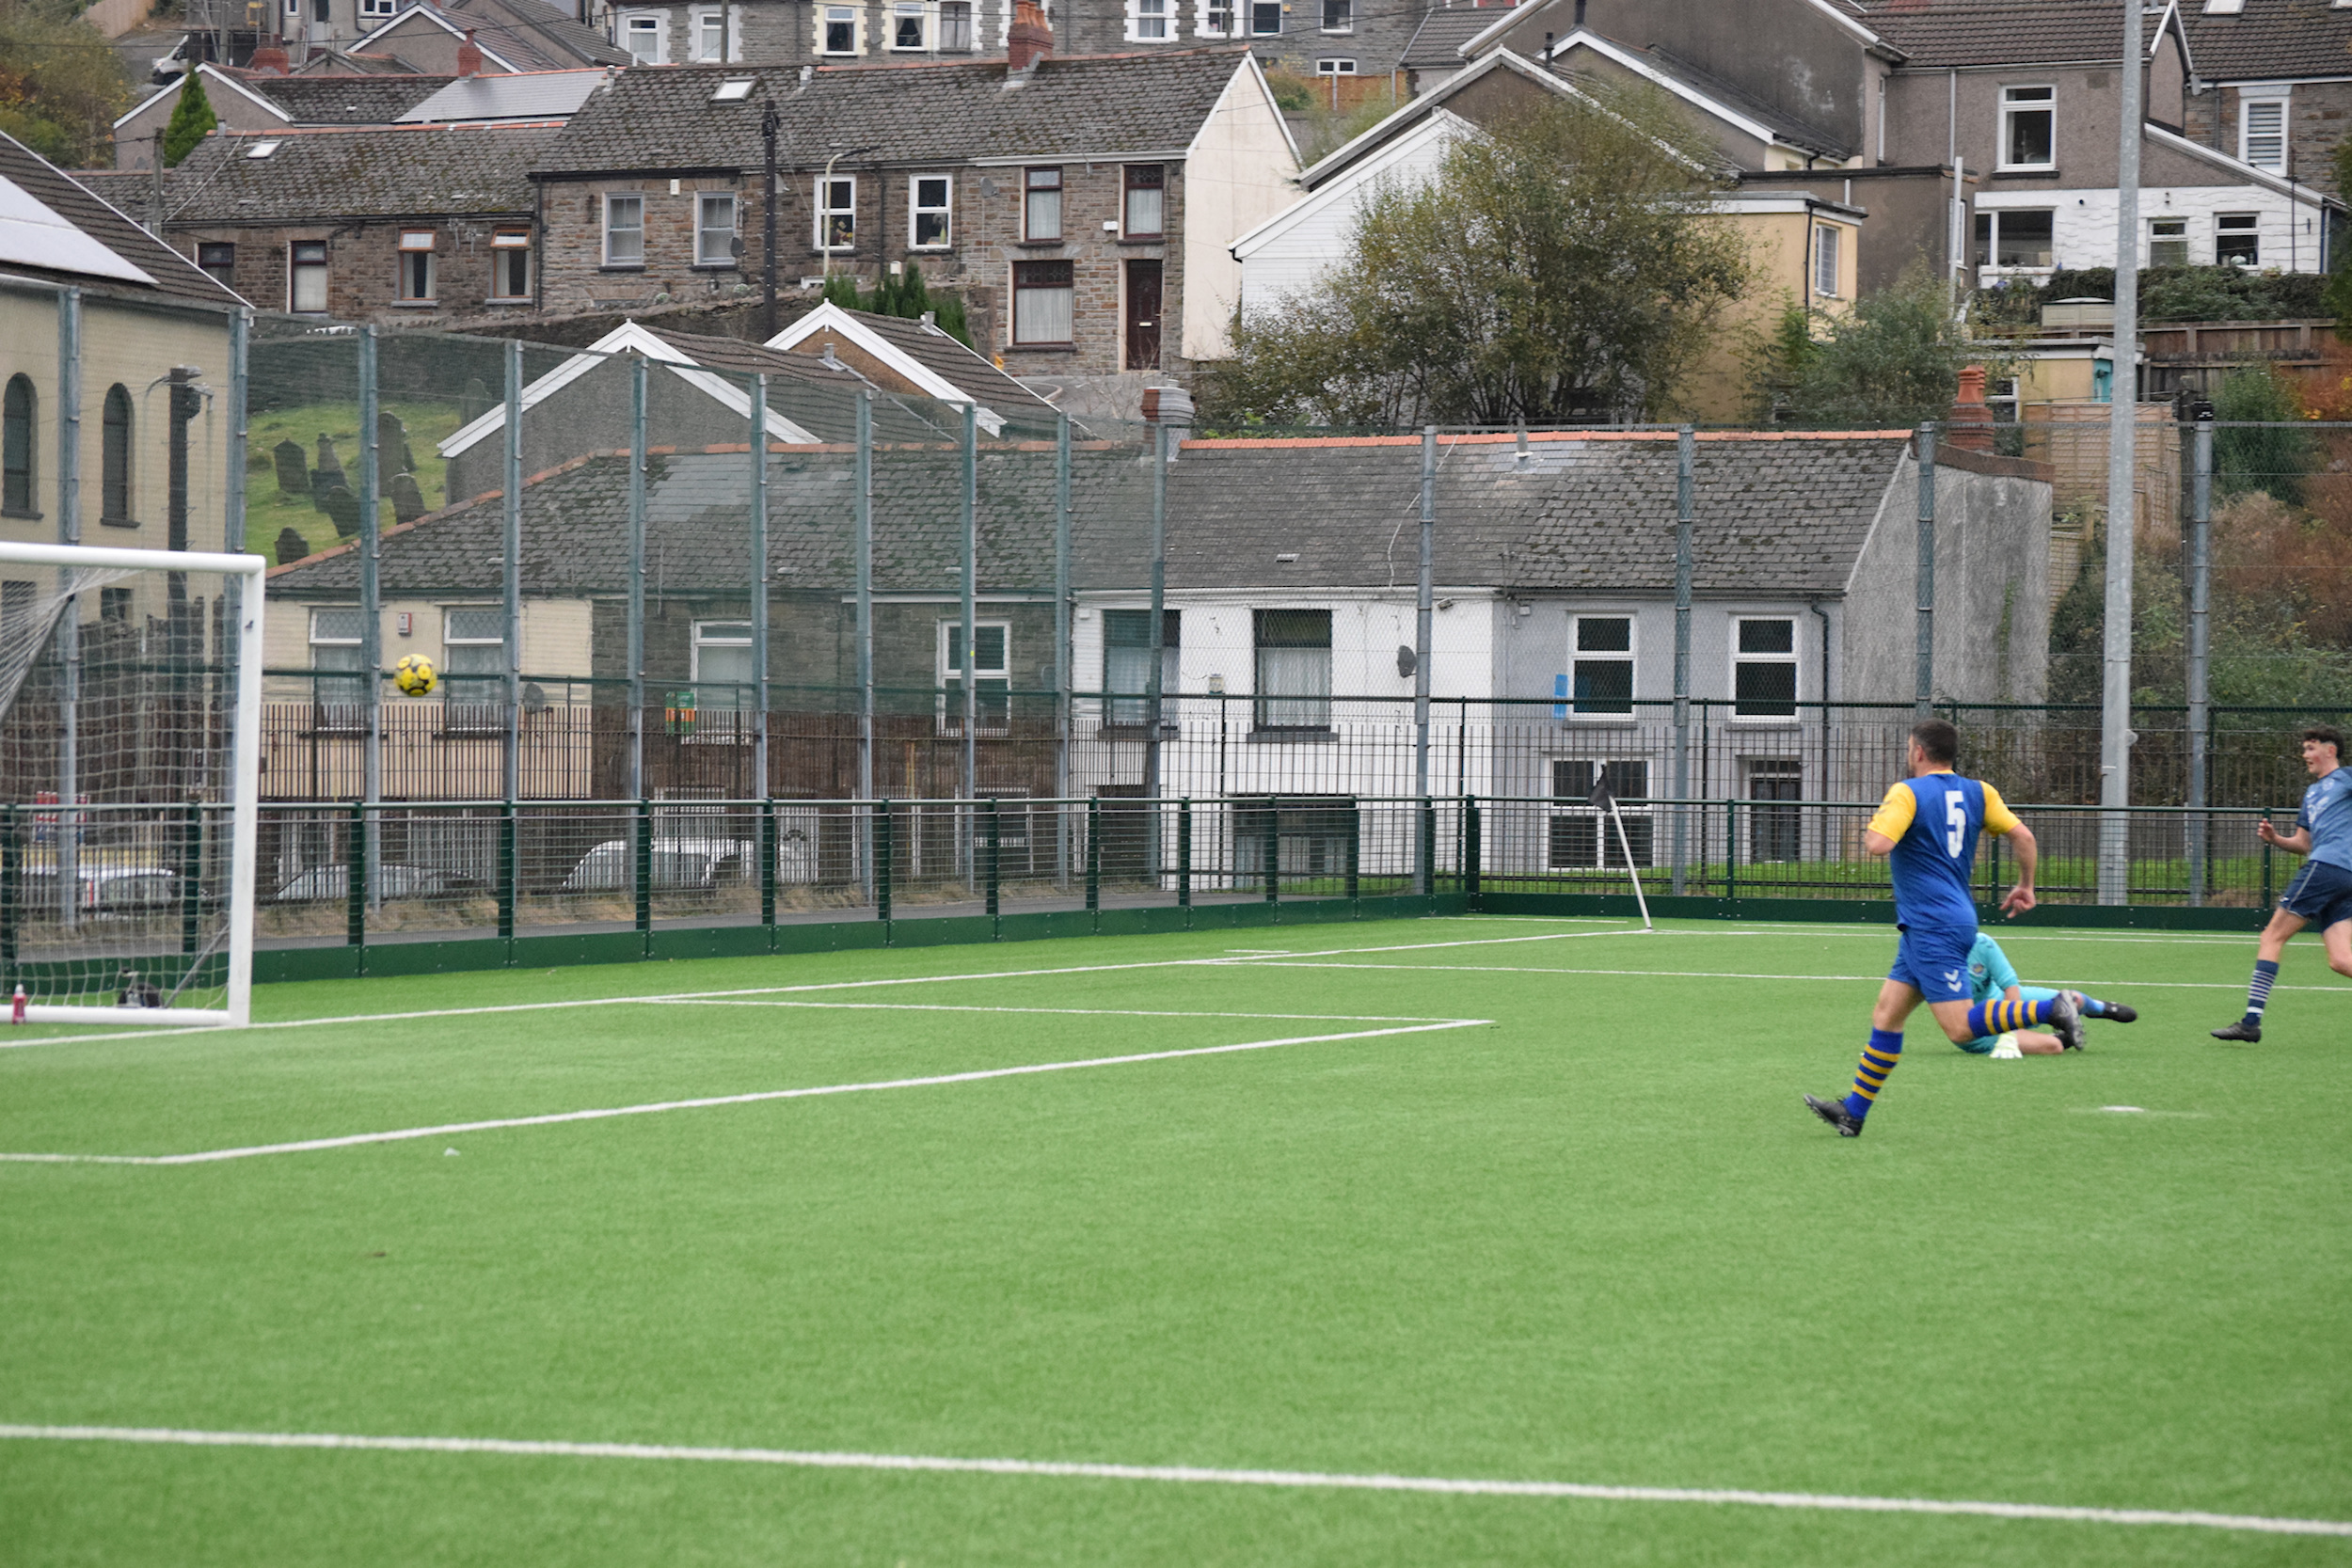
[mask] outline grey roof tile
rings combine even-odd
[[[1488,27],[1510,15],[1508,8],[1463,6],[1431,8],[1420,21],[1400,56],[1399,66],[1406,69],[1458,69],[1464,62],[1459,47]]]
[[[438,214],[520,214],[534,209],[527,170],[553,145],[559,130],[542,125],[420,125],[358,130],[312,130],[279,133],[215,132],[171,174],[171,222],[182,225]],[[266,158],[249,157],[262,143],[278,144]]]
[[[2247,0],[2243,11],[2234,15],[2208,15],[2194,2],[2183,8],[2192,61],[2200,77],[2208,81],[2290,80],[2298,78],[2352,75],[2352,9],[2332,6],[2326,0]]]
[[[151,288],[125,280],[95,279],[66,270],[46,268],[24,260],[8,262],[8,271],[31,277],[49,277],[133,293],[151,293],[222,307],[246,303],[151,234],[91,186],[82,183],[5,133],[0,133],[0,175],[154,279]],[[122,183],[111,186],[117,195],[129,195]],[[143,196],[147,181],[140,180],[139,190]]]
[[[389,123],[457,78],[445,75],[402,74],[343,74],[302,76],[236,71],[237,85],[273,103],[297,125],[373,125]]]
[[[1967,66],[2093,64],[2118,59],[2122,50],[2122,6],[2115,0],[1908,0],[1903,4],[1873,7],[1866,24],[1906,55],[1909,68],[1936,70]],[[2153,42],[2165,13],[2161,3],[2146,7],[2143,37]]]

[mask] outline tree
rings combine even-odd
[[[46,158],[68,166],[87,166],[103,161],[111,139],[111,123],[129,106],[130,93],[124,67],[105,38],[74,14],[78,7],[57,0],[0,0],[0,132],[6,132]]]
[[[2006,362],[1991,363],[1952,310],[1945,286],[1921,263],[1915,263],[1890,287],[1860,300],[1843,315],[1784,324],[1764,355],[1751,360],[1750,391],[1759,418],[1798,425],[1831,428],[1891,428],[1945,418],[1956,395],[1958,372],[1969,363],[1984,363],[1994,375],[2007,374]],[[1796,325],[1808,325],[1822,334],[1799,349],[1790,339]]]
[[[183,79],[183,84],[162,139],[162,155],[165,167],[176,167],[217,124],[216,117],[209,103],[199,72],[191,70]]]
[[[2290,507],[2303,505],[2305,477],[2314,467],[2315,454],[2311,436],[2298,426],[2305,414],[2292,386],[2266,365],[2246,365],[2232,372],[2213,392],[2217,423],[2215,460],[2217,490],[2225,498],[2258,490],[2267,492]],[[2227,427],[2255,423],[2276,427],[2254,429]]]
[[[1721,311],[1749,286],[1750,268],[1742,240],[1708,215],[1715,186],[1711,162],[1675,110],[1656,92],[1588,86],[1578,95],[1511,112],[1454,141],[1429,181],[1376,185],[1364,200],[1345,253],[1315,284],[1244,313],[1235,324],[1232,356],[1204,377],[1202,423],[1398,424],[1429,420],[1493,424],[1649,417],[1674,405],[1677,384],[1707,346]]]

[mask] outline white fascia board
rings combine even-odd
[[[2173,134],[2152,122],[2143,126],[2144,138],[2163,148],[2193,156],[2231,174],[2234,182],[2258,185],[2304,206],[2324,207],[2331,200],[2322,192],[2308,185],[2288,181],[2232,156]]]
[[[1620,64],[1674,95],[1769,145],[1792,146],[1774,131],[1683,84],[1629,52],[1585,29],[1578,29],[1554,45],[1549,57],[1556,60],[1572,46],[1580,44]]]
[[[802,316],[762,345],[777,352],[789,352],[818,330],[829,327],[916,385],[927,395],[945,403],[975,404],[977,421],[993,436],[1001,433],[1004,420],[968,392],[908,356],[830,301]]]
[[[1115,166],[1124,163],[1146,162],[1180,162],[1186,158],[1188,149],[1109,151],[1087,151],[1055,150],[1015,155],[994,155],[961,160],[969,166],[1009,167],[1054,163],[1082,163]],[[924,168],[936,167],[937,160],[898,166]]]
[[[167,97],[175,98],[183,90],[191,74],[200,73],[215,84],[233,91],[262,111],[284,123],[293,124],[291,117],[279,106],[217,69],[210,62],[199,62],[194,73],[184,73],[175,82],[145,99],[113,122],[113,127],[119,129],[130,119]]]
[[[1244,261],[1300,223],[1320,214],[1334,204],[1357,197],[1364,181],[1376,178],[1433,141],[1444,141],[1471,129],[1470,123],[1450,111],[1438,106],[1412,128],[1343,176],[1330,181],[1235,240],[1228,248],[1237,261]]]
[[[393,28],[420,15],[462,40],[466,30],[451,22],[442,14],[437,4],[418,4],[402,9],[392,18],[355,41],[348,52],[356,54],[364,52],[367,46]],[[485,59],[495,63],[510,73],[517,73],[521,69],[482,42],[478,35],[474,41]]]
[[[1457,46],[1456,55],[1466,59],[1472,57],[1476,49],[1507,29],[1514,24],[1527,20],[1527,12],[1523,8],[1514,7],[1505,9],[1495,22]]]
[[[1427,115],[1491,71],[1512,68],[1513,61],[1523,75],[1570,96],[1582,96],[1548,71],[1534,70],[1508,51],[1487,55],[1451,76],[1431,92],[1408,101],[1401,107],[1298,174],[1296,182],[1311,190],[1335,177],[1368,148],[1406,133],[1416,118]]]

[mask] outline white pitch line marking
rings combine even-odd
[[[1719,978],[1754,980],[1832,981],[1882,981],[1884,974],[1757,974],[1735,972],[1703,972],[1576,968],[1543,966],[1481,966],[1471,965],[1283,962],[1253,959],[1247,967],[1391,971],[1413,973],[1488,973],[1677,978]],[[2242,982],[2168,982],[2146,980],[2069,980],[2064,983],[2073,989],[2216,989],[2234,992],[2246,990]],[[2274,991],[2352,994],[2352,986],[2275,986]]]
[[[775,1090],[422,1127],[162,1156],[21,1152],[0,1153],[0,1162],[29,1164],[87,1164],[152,1166],[178,1166],[278,1154],[314,1151],[476,1132],[873,1091],[937,1086],[1020,1076],[1454,1029],[1490,1023],[1489,1020],[1461,1019],[1396,1027],[1019,1066],[911,1078]]]
[[[933,1004],[829,1002],[726,997],[669,999],[651,1005],[683,1006],[695,1006],[854,1010],[876,1010],[1052,1015],[1090,1017],[1112,1016],[1188,1019],[1247,1019],[1332,1022],[1456,1022],[1420,1015],[1338,1015],[1261,1012],[999,1006]]]
[[[1279,1470],[627,1443],[588,1443],[486,1438],[259,1433],[158,1428],[0,1424],[0,1439],[283,1449],[346,1450],[762,1465],[829,1469],[984,1475],[1469,1496],[1740,1506],[1852,1513],[1952,1515],[2140,1527],[2175,1527],[2293,1536],[2352,1537],[2352,1522],[2218,1513],[1765,1491]]]

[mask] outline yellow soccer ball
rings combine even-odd
[[[394,668],[393,684],[402,694],[414,697],[427,696],[437,685],[437,676],[434,666],[429,659],[420,655],[409,655],[401,658]]]

